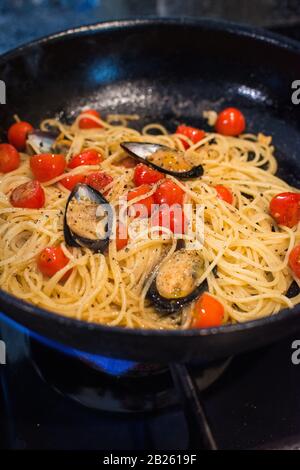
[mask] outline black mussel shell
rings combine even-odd
[[[90,186],[85,184],[77,184],[71,192],[66,205],[64,220],[64,235],[66,243],[70,246],[81,247],[86,247],[95,252],[104,252],[108,245],[112,230],[114,213],[112,208],[109,203],[101,193]],[[103,231],[102,236],[99,236],[96,231],[97,224],[102,221],[97,222],[97,214],[94,215],[94,210],[93,206],[97,207],[97,211],[101,210],[101,216],[103,219]],[[79,211],[76,207],[76,201],[79,205]]]
[[[26,143],[30,146],[33,145],[34,147],[33,148],[38,150],[39,153],[50,153],[54,151],[54,147],[56,139],[57,139],[58,133],[48,131],[44,131],[37,129],[35,129],[35,130],[28,134]]]
[[[206,280],[200,285],[189,295],[183,298],[173,299],[166,299],[160,295],[157,289],[155,279],[149,289],[147,293],[147,298],[152,302],[154,306],[161,314],[165,315],[169,315],[177,312],[181,310],[185,306],[197,299],[201,294],[208,290],[208,285]]]
[[[158,311],[163,314],[172,314],[177,312],[185,306],[199,297],[202,293],[208,289],[208,285],[206,280],[199,285],[196,285],[196,280],[202,275],[204,267],[204,262],[198,253],[180,249],[173,254],[166,265],[162,263],[158,270],[154,279],[147,293],[147,297]],[[188,287],[190,281],[191,283],[192,291],[181,297],[171,296],[173,288],[178,293],[178,289],[183,290]],[[162,282],[161,286],[167,290],[171,289],[167,298],[162,295],[162,290],[157,287],[158,278],[161,277],[160,282]]]
[[[193,166],[190,170],[183,171],[181,172],[169,170],[149,161],[149,158],[159,151],[176,153],[180,156],[183,155],[183,152],[172,149],[164,145],[150,143],[136,142],[124,142],[120,144],[123,149],[130,155],[137,160],[163,173],[171,175],[179,179],[185,180],[200,177],[203,175],[203,169],[202,165]]]

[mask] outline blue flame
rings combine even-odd
[[[95,355],[72,348],[55,341],[47,338],[38,334],[19,324],[2,313],[0,311],[0,321],[17,330],[23,334],[27,335],[45,345],[66,355],[88,362],[94,367],[114,376],[119,376],[124,374],[133,369],[137,364],[136,362],[132,361],[108,358],[100,355]]]

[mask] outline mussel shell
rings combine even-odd
[[[187,305],[195,300],[204,292],[208,290],[208,285],[206,280],[198,286],[192,293],[187,296],[183,298],[173,299],[167,299],[160,295],[157,288],[156,284],[156,280],[154,280],[149,289],[146,296],[153,304],[156,309],[161,313],[165,315],[169,315],[177,312]]]
[[[161,167],[148,160],[149,157],[158,151],[177,151],[164,145],[158,144],[139,142],[124,142],[120,144],[123,149],[130,155],[135,159],[161,172],[162,173],[171,175],[179,179],[185,180],[200,177],[203,175],[203,169],[202,165],[198,165],[193,167],[189,170],[181,172],[172,171]]]
[[[193,301],[201,295],[208,287],[206,279],[199,285],[196,284],[196,279],[201,277],[204,269],[204,261],[200,253],[196,251],[190,251],[180,247],[177,243],[177,249],[169,260],[168,258],[167,264],[163,263],[158,266],[155,277],[148,290],[147,297],[158,311],[165,314],[172,314],[177,312],[185,306]],[[180,291],[188,289],[189,283],[195,284],[192,291],[181,297],[176,297],[172,295],[179,287]],[[160,284],[160,289],[158,286],[158,281]],[[162,295],[165,291],[166,296]]]
[[[39,129],[36,129],[27,135],[27,144],[35,146],[32,148],[34,148],[38,149],[39,153],[51,153],[54,149],[55,142],[57,138],[58,134],[53,132],[47,131],[43,131]]]
[[[81,247],[86,247],[95,252],[104,252],[108,245],[112,229],[114,213],[112,208],[109,203],[101,193],[88,185],[80,183],[76,185],[70,194],[66,206],[64,220],[64,235],[66,243],[70,246]],[[100,205],[105,204],[107,218],[107,222],[105,226],[105,230],[106,234],[105,238],[91,239],[78,235],[69,227],[67,214],[70,202],[75,198],[80,201],[82,194],[86,194],[90,200]]]

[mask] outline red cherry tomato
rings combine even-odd
[[[93,120],[88,118],[89,117],[81,117],[79,123],[79,128],[82,129],[102,128],[103,127],[102,124],[98,123]],[[100,119],[100,115],[97,111],[92,109],[89,109],[84,111],[79,115],[82,116],[83,114],[87,114],[97,118]]]
[[[193,144],[195,144],[202,140],[206,135],[204,131],[193,127],[184,125],[182,124],[177,127],[176,132],[177,134],[181,134],[185,136],[191,140]],[[182,142],[185,149],[187,149],[191,146],[185,140],[181,139]]]
[[[35,180],[25,183],[20,185],[13,190],[10,196],[10,202],[12,206],[20,208],[40,209],[40,208],[44,207],[45,201],[45,194],[43,189],[39,182]]]
[[[20,164],[20,156],[16,149],[12,145],[3,143],[4,144],[0,144],[0,173],[7,173],[14,170],[18,168]]]
[[[79,175],[71,175],[67,176],[58,182],[60,183],[67,189],[71,191],[72,191],[75,186],[80,183],[83,183],[85,179],[85,176],[81,174],[77,174]]]
[[[56,274],[59,270],[63,269],[69,262],[69,259],[65,255],[61,247],[60,246],[56,247],[48,247],[43,250],[38,257],[37,264],[39,269],[45,277],[46,276],[51,277]],[[69,272],[65,273],[69,275]]]
[[[132,215],[134,214],[134,217],[149,217],[151,214],[152,206],[154,203],[154,199],[152,195],[138,201],[138,202],[129,207],[129,214]],[[144,184],[128,192],[127,196],[127,200],[129,201],[143,195],[148,193],[152,189],[150,185]],[[133,209],[130,208],[133,207]]]
[[[299,222],[300,218],[300,194],[296,193],[288,192],[277,194],[271,201],[270,204],[270,213],[271,215],[279,225],[284,225],[291,228],[295,226]]]
[[[217,133],[228,136],[236,136],[244,132],[246,125],[246,121],[244,115],[237,109],[232,107],[226,109],[219,113],[216,123],[215,127]]]
[[[25,147],[28,134],[34,130],[34,129],[30,123],[23,121],[22,121],[14,123],[12,126],[11,125],[8,131],[8,139],[9,143],[13,145],[18,150],[24,150]]]
[[[185,192],[175,183],[171,180],[167,179],[161,183],[158,187],[156,191],[153,196],[156,204],[167,204],[170,206],[174,204],[182,204]]]
[[[300,278],[300,245],[298,245],[294,247],[289,256],[289,265],[296,277]]]
[[[194,314],[192,325],[193,328],[208,328],[220,326],[222,322],[224,315],[224,308],[222,304],[216,299],[210,295],[205,292],[197,301],[195,305]]]
[[[136,167],[137,163],[132,157],[126,157],[119,162],[115,163],[115,166],[123,166],[128,169]]]
[[[45,182],[50,180],[62,174],[65,170],[66,162],[64,156],[60,154],[38,154],[30,157],[30,164],[31,170],[34,176],[37,180],[41,182]]]
[[[73,169],[79,166],[86,165],[96,165],[100,164],[103,160],[103,158],[101,154],[95,150],[93,149],[89,149],[91,150],[86,150],[77,155],[74,155],[68,164],[68,168]]]
[[[118,225],[116,231],[116,248],[118,251],[122,249],[127,246],[129,240],[128,238],[128,234],[126,230],[123,225],[119,224]]]
[[[188,227],[187,220],[184,214],[182,206],[178,204],[175,204],[171,206],[164,204],[159,210],[152,215],[151,223],[152,227],[157,226],[164,227],[168,229],[175,234],[179,234],[178,235],[186,233]],[[164,233],[162,230],[160,234]]]
[[[165,178],[165,175],[156,170],[151,168],[141,163],[136,166],[134,174],[134,182],[136,186],[139,186],[143,184],[152,184],[157,182],[160,180]]]
[[[104,172],[96,172],[90,174],[86,176],[84,182],[95,189],[101,192],[101,190],[111,183],[114,180],[111,176]]]
[[[233,195],[229,189],[221,185],[216,185],[215,188],[217,192],[218,197],[229,204],[232,204],[233,202]]]

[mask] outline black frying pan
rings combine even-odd
[[[67,31],[19,48],[0,59],[0,78],[7,83],[7,105],[0,105],[0,129],[3,134],[11,122],[14,113],[37,125],[42,118],[58,115],[63,119],[72,118],[85,104],[97,108],[104,116],[107,112],[140,113],[143,124],[153,121],[163,122],[171,132],[179,122],[204,127],[201,115],[203,109],[220,109],[230,104],[241,108],[247,117],[249,131],[273,134],[280,166],[279,174],[291,184],[299,185],[300,157],[300,108],[291,103],[291,83],[300,77],[300,44],[266,32],[214,21],[144,20],[108,23]],[[175,331],[142,331],[107,327],[65,318],[38,308],[0,291],[1,310],[8,316],[39,334],[69,346],[89,352],[142,361],[163,362],[210,360],[267,344],[300,329],[300,305],[291,310],[285,310],[275,316],[256,321],[207,330]]]

